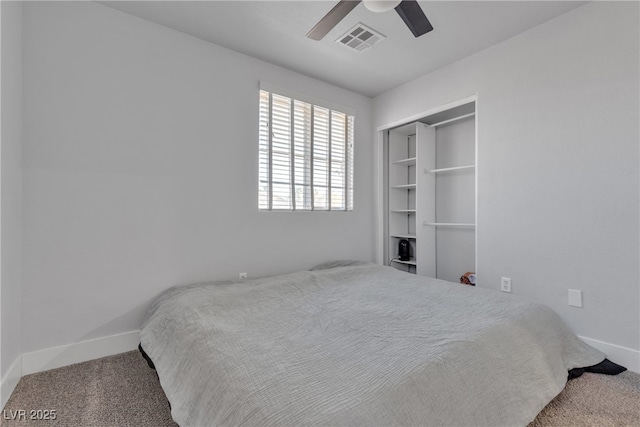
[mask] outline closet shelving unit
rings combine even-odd
[[[384,154],[384,210],[383,255],[385,263],[412,273],[455,281],[466,271],[475,271],[476,168],[475,103],[473,99],[381,131]],[[398,244],[403,238],[409,241],[412,255],[410,261],[399,261],[398,256]]]
[[[389,198],[388,221],[389,229],[388,244],[397,247],[401,240],[409,240],[411,259],[404,261],[399,259],[396,253],[388,262],[408,272],[416,273],[416,228],[417,224],[416,217],[416,195],[417,185],[416,180],[417,170],[416,136],[415,127],[410,125],[397,130],[390,135],[388,147],[389,164],[388,175],[388,190]]]

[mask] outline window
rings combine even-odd
[[[353,210],[353,133],[354,116],[341,112],[261,89],[260,94],[259,121],[259,210]]]

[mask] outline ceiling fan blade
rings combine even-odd
[[[396,12],[397,12],[416,38],[434,29],[419,5],[416,0],[403,0],[399,5],[395,7]]]
[[[307,33],[306,37],[319,41],[330,31],[354,8],[359,4],[361,0],[341,0]]]

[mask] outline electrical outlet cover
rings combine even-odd
[[[501,280],[501,291],[511,293],[511,278],[506,277],[502,277]]]

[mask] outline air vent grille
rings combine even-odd
[[[360,52],[374,46],[374,45],[387,37],[361,23],[358,23],[357,25],[348,31],[335,41],[352,50]]]

